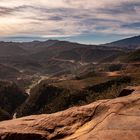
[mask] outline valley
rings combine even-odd
[[[0,0],[0,140],[140,140],[140,0],[62,0]]]
[[[104,102],[119,100],[119,97],[131,94],[134,88],[135,92],[139,93],[140,77],[140,52],[138,48],[129,49],[129,44],[127,48],[122,48],[115,46],[115,47],[99,45],[87,45],[55,40],[50,40],[43,42],[30,42],[26,43],[4,42],[0,42],[0,52],[2,50],[4,55],[0,55],[0,105],[0,121],[5,121],[0,124],[0,129],[4,129],[4,131],[0,131],[0,138],[4,135],[11,140],[14,134],[15,136],[15,140],[21,138],[20,133],[23,139],[25,137],[30,137],[37,140],[42,139],[38,133],[40,131],[46,139],[57,139],[57,134],[55,137],[47,128],[41,127],[48,130],[44,133],[50,133],[46,136],[40,130],[35,133],[36,130],[32,130],[34,135],[25,134],[22,130],[17,131],[14,125],[14,130],[8,129],[16,120],[18,127],[22,129],[22,120],[27,125],[26,119],[28,120],[32,126],[32,121],[42,118],[43,114],[48,114],[47,117],[52,116],[55,118],[55,113],[59,115],[59,112],[71,108],[82,108],[81,106],[95,103],[104,104]],[[70,132],[66,137],[62,136],[65,139],[88,137],[82,134],[86,134],[94,120],[89,120],[89,123],[82,119],[83,123]],[[13,55],[13,52],[8,53],[9,47],[11,49],[15,45],[18,53]],[[6,46],[7,50],[3,50],[3,45]],[[8,125],[5,120],[11,120]],[[10,134],[10,136],[3,134],[5,132]],[[29,115],[36,115],[28,118]],[[130,97],[124,97],[124,103],[125,99]],[[58,135],[58,139],[62,137]],[[47,116],[44,115],[44,120]],[[106,112],[104,109],[101,111]],[[68,126],[62,126],[63,128]],[[52,123],[50,119],[50,123]],[[17,135],[15,135],[16,131]]]

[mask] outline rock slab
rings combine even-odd
[[[61,140],[117,140],[140,140],[140,94],[131,94],[131,95],[114,99],[103,100],[95,102],[85,106],[78,107],[74,107],[64,111],[52,114],[35,115],[7,121],[0,122],[0,140]]]

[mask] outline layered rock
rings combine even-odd
[[[64,111],[48,115],[45,114],[41,115],[37,115],[25,117],[9,121],[5,121],[0,123],[0,139],[3,140],[56,140],[60,139],[67,140],[119,140],[117,139],[126,140],[140,140],[140,94],[131,94],[131,95],[123,97],[110,100],[101,100],[85,106],[79,107],[74,107]]]

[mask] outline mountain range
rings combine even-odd
[[[77,69],[83,65],[85,65],[89,63],[96,64],[102,63],[127,62],[132,62],[139,61],[140,59],[140,52],[138,48],[135,46],[139,46],[139,44],[140,36],[138,36],[112,43],[103,45],[89,45],[76,43],[72,42],[55,40],[50,40],[42,42],[38,41],[28,42],[0,42],[0,66],[4,68],[1,74],[5,73],[4,69],[8,71],[9,68],[8,76],[7,74],[8,77],[13,77],[17,78],[13,72],[23,76],[23,75],[28,73],[32,74],[37,73],[50,74],[67,73],[71,73],[76,72]],[[122,46],[120,44],[126,44]]]
[[[119,49],[126,49],[126,48],[135,50],[133,49],[139,48],[140,40],[140,36],[136,36],[134,37],[133,37],[121,40],[106,44],[102,45],[90,45],[74,43],[66,41],[53,40],[49,40],[42,42],[38,41],[28,42],[20,42],[22,43],[14,42],[0,42],[0,56],[6,56],[19,55],[31,53],[32,54],[40,53],[46,51],[50,51],[61,52],[77,48],[81,48],[100,49]],[[112,48],[108,48],[108,46],[110,47]]]
[[[103,139],[122,139],[122,135],[124,139],[136,139],[140,137],[139,109],[140,99],[139,95],[140,89],[140,57],[139,40],[140,36],[138,36],[103,45],[88,45],[65,41],[53,40],[49,40],[42,42],[38,41],[28,42],[0,42],[0,122],[0,140],[43,140],[72,139],[78,140]]]

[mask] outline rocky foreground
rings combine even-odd
[[[88,105],[80,107],[74,107],[62,112],[57,113],[49,115],[36,115],[22,118],[9,121],[4,121],[0,123],[0,140],[56,140],[60,139],[65,140],[119,140],[139,140],[140,138],[140,91],[138,90],[130,95],[110,100],[104,100],[98,101]]]

